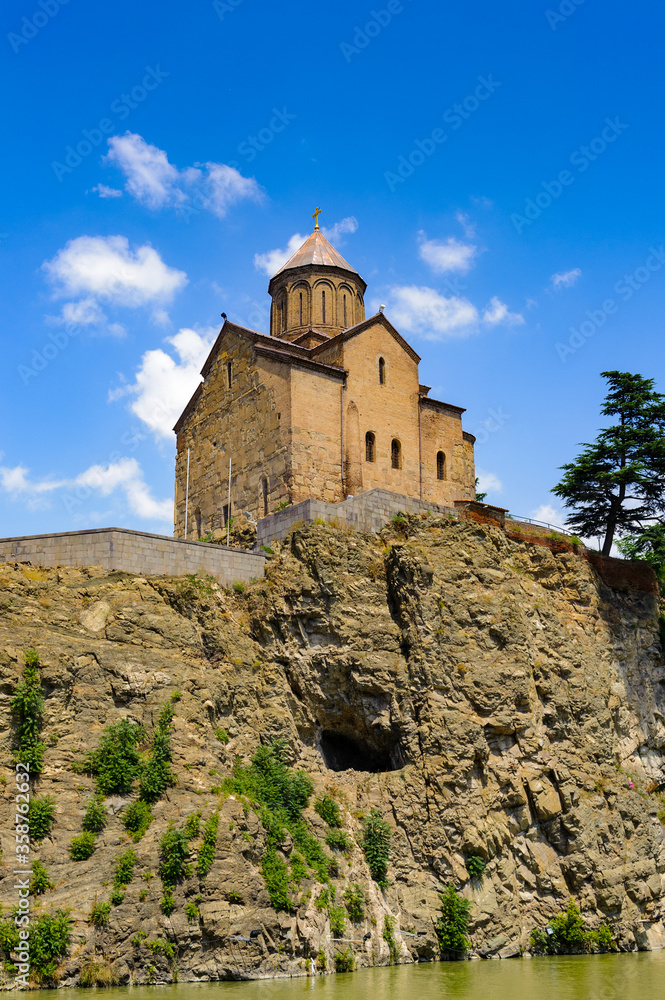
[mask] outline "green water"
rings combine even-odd
[[[456,1000],[661,1000],[665,993],[665,951],[624,955],[427,964],[363,970],[353,974],[248,982],[117,988],[102,991],[103,1000],[309,1000],[442,1000],[447,997]],[[53,1000],[53,991],[30,994],[40,1000]]]

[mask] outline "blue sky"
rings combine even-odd
[[[0,536],[114,524],[171,533],[174,441],[169,428],[197,382],[197,371],[223,311],[239,323],[267,330],[267,281],[298,233],[307,236],[316,204],[329,237],[368,282],[367,305],[386,304],[386,313],[422,356],[421,378],[438,398],[467,407],[465,426],[478,436],[477,462],[492,501],[525,515],[562,520],[550,491],[558,470],[598,428],[604,369],[630,370],[656,379],[662,392],[664,282],[662,49],[665,15],[660,5],[609,0],[455,4],[400,0],[385,3],[275,4],[249,0],[85,4],[80,0],[6,0],[2,13],[4,149],[0,246],[4,353],[0,407]]]

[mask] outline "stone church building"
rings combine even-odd
[[[419,356],[381,312],[365,318],[365,281],[320,232],[317,212],[315,229],[302,246],[271,279],[268,290],[272,300],[269,336],[226,320],[201,371],[203,378],[176,424],[175,537],[184,538],[186,507],[190,540],[223,527],[228,515],[229,462],[231,458],[231,514],[244,510],[258,520],[289,504],[310,498],[336,502],[378,487],[437,505],[452,506],[456,500],[475,499],[474,437],[462,429],[462,408],[430,398],[429,387],[419,383]]]

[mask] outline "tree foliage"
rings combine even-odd
[[[391,826],[382,818],[378,808],[373,808],[364,821],[364,828],[362,846],[372,877],[382,888],[387,886],[387,874],[392,836]]]
[[[665,523],[649,524],[638,533],[633,535],[628,535],[618,541],[617,546],[623,555],[629,559],[639,559],[647,561],[653,568],[658,578],[661,590],[665,589]]]
[[[16,733],[18,748],[15,754],[15,761],[29,765],[31,776],[38,776],[42,771],[45,746],[40,737],[44,704],[44,696],[39,672],[40,662],[38,654],[33,648],[24,653],[24,668],[22,677],[14,692],[11,704],[11,710],[16,719]]]
[[[629,532],[649,521],[660,519],[665,511],[665,396],[654,390],[654,381],[635,374],[616,371],[608,371],[601,373],[608,383],[608,392],[601,410],[602,415],[617,418],[615,423],[600,431],[594,443],[582,445],[583,450],[574,461],[561,467],[564,475],[553,491],[571,512],[568,516],[568,524],[581,536],[604,536],[602,553],[609,556],[616,532]]]
[[[462,958],[470,946],[466,936],[468,932],[470,907],[470,901],[461,897],[453,885],[449,884],[440,894],[441,910],[436,926],[436,930],[440,948],[444,954],[449,954],[457,958]]]

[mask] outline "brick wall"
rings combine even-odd
[[[108,528],[83,531],[0,539],[0,562],[26,562],[47,567],[61,566],[99,566],[108,571],[123,571],[147,576],[158,575],[179,576],[201,572],[210,574],[225,586],[230,586],[235,580],[245,582],[264,576],[265,554],[182,540],[125,529]]]

